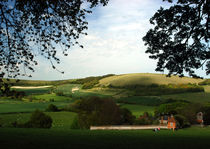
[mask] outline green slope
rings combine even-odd
[[[187,83],[195,84],[193,83],[198,84],[198,83],[204,81],[201,79],[196,79],[188,77],[183,77],[181,78],[177,76],[166,77],[166,75],[160,74],[142,73],[136,73],[132,74],[127,74],[117,75],[101,79],[99,85],[102,86],[107,86],[111,85],[114,86],[118,86],[122,87],[128,85],[143,85],[160,84],[158,85],[167,84],[189,84]]]

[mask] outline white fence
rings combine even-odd
[[[153,125],[146,125],[144,126],[92,126],[91,125],[90,130],[140,130],[153,129],[157,128],[164,129],[168,129],[167,126]]]

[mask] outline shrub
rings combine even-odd
[[[210,107],[206,107],[204,111],[203,122],[204,120],[204,125],[210,125]]]
[[[51,128],[52,124],[52,118],[44,113],[38,110],[35,110],[32,114],[29,121],[27,122],[23,125],[24,127],[33,128]]]
[[[49,107],[46,108],[46,111],[51,112],[55,112],[59,111],[57,107],[58,106],[53,105],[55,104],[51,104],[47,106]]]
[[[141,116],[135,120],[134,124],[137,125],[149,125],[153,124],[153,120],[154,121],[152,116],[151,115],[150,116],[148,112],[144,112],[144,114],[143,115],[139,115]]]
[[[70,129],[80,129],[79,122],[78,121],[78,117],[76,116],[73,121],[70,127]]]
[[[121,120],[121,124],[129,124],[130,125],[134,123],[136,117],[132,115],[132,113],[126,108],[122,108],[121,110],[120,108]]]
[[[64,93],[60,91],[55,93],[57,97],[58,96],[64,96]]]
[[[48,101],[52,102],[56,101],[52,98]]]
[[[175,119],[177,123],[177,125],[179,128],[183,128],[190,127],[190,124],[185,116],[177,114],[177,115],[174,116]]]
[[[82,87],[82,89],[90,89],[94,87],[95,85],[99,83],[99,81],[97,80],[92,80],[92,81],[84,83]]]

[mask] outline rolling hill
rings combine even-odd
[[[111,85],[117,87],[122,87],[128,85],[147,85],[156,84],[160,85],[175,84],[186,84],[190,83],[193,84],[197,84],[203,81],[203,79],[198,79],[187,77],[183,77],[181,78],[177,76],[166,77],[166,75],[161,74],[143,73],[134,73],[132,74],[125,74],[112,76],[105,78],[101,79],[99,83],[100,86],[107,86]]]

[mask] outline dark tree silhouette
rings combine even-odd
[[[3,77],[10,78],[14,78],[21,75],[24,76],[31,76],[30,73],[34,71],[34,66],[39,63],[35,60],[36,55],[41,55],[50,61],[53,69],[56,69],[54,63],[60,63],[60,59],[56,56],[58,51],[55,47],[60,46],[62,50],[61,51],[65,57],[67,54],[67,50],[76,45],[84,47],[77,42],[81,34],[87,35],[86,31],[88,23],[86,20],[86,14],[91,13],[91,9],[96,6],[100,4],[104,6],[108,4],[108,0],[1,0],[0,3],[0,93],[4,94],[9,92],[9,87],[8,82],[4,81]],[[28,73],[27,71],[31,71]]]
[[[83,46],[78,43],[78,39],[82,33],[86,35],[85,31],[87,28],[88,23],[86,20],[86,14],[91,13],[91,8],[101,4],[105,6],[108,2],[108,0],[1,0],[0,3],[0,78],[2,78],[6,73],[6,77],[10,78],[14,78],[21,75],[30,76],[26,71],[30,70],[30,72],[34,72],[34,65],[37,65],[39,63],[34,59],[38,55],[42,55],[51,62],[53,69],[56,69],[54,63],[59,63],[60,61],[57,56],[57,52],[56,46],[60,46],[64,55],[67,56],[67,50],[76,45]]]
[[[205,70],[207,75],[210,73],[210,49],[209,45],[210,29],[210,0],[177,0],[176,4],[167,9],[160,8],[154,15],[150,20],[151,25],[152,24],[156,26],[149,30],[143,38],[143,40],[148,47],[146,53],[150,54],[150,58],[158,60],[157,65],[156,71],[164,71],[166,68],[169,72],[168,75],[174,74],[183,76],[186,71],[190,76],[195,77],[199,77],[195,74],[195,70],[204,66],[205,64],[206,68]],[[172,3],[174,0],[162,0]]]

